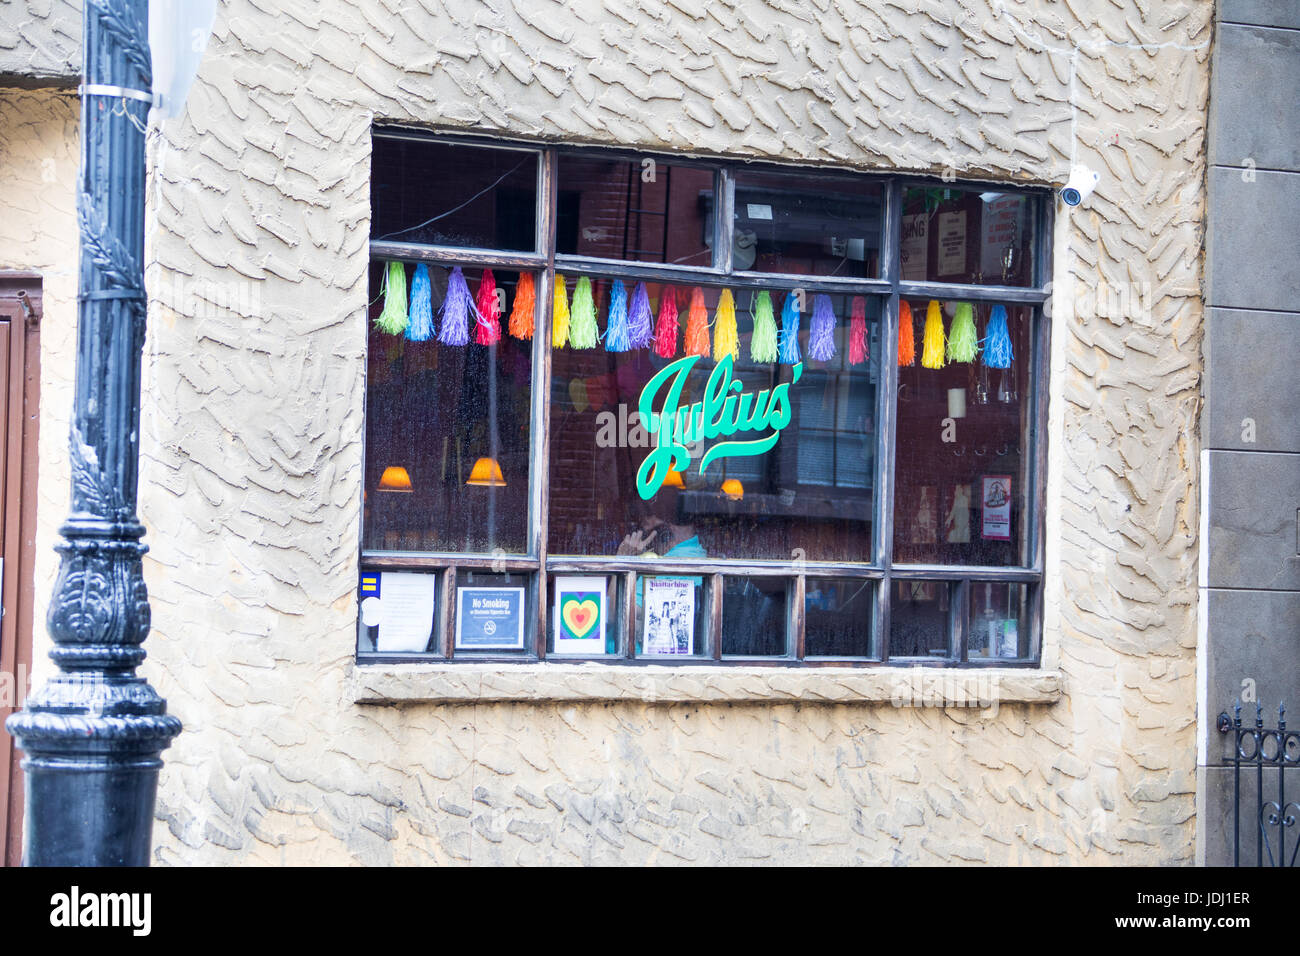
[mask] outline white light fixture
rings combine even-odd
[[[149,38],[152,60],[154,107],[158,119],[172,118],[180,115],[210,37],[216,9],[216,0],[149,0]]]

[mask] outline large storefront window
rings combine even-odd
[[[411,131],[374,133],[365,474],[358,653],[362,662],[403,659],[839,663],[905,662],[1031,664],[1037,659],[1041,612],[1041,516],[1044,406],[1046,193],[740,164],[437,138]]]

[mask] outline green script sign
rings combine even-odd
[[[682,471],[690,466],[690,454],[687,445],[698,441],[731,436],[741,432],[761,432],[771,428],[771,433],[751,440],[722,441],[711,446],[700,459],[699,471],[702,475],[710,463],[724,457],[760,455],[771,449],[792,419],[788,388],[801,377],[802,364],[793,365],[793,381],[754,393],[743,392],[743,382],[732,379],[733,359],[729,354],[713,370],[706,383],[702,400],[682,409],[679,405],[686,380],[700,356],[688,356],[671,363],[649,380],[640,396],[638,410],[642,421],[657,441],[637,472],[637,490],[642,499],[650,499],[659,490],[671,469]],[[652,411],[656,404],[662,405],[660,414]]]

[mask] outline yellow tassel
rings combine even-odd
[[[715,328],[713,348],[713,358],[715,362],[721,361],[729,353],[734,361],[738,356],[738,333],[734,299],[730,289],[723,289],[715,313]]]
[[[945,347],[943,323],[939,303],[932,299],[928,306],[923,341],[923,347],[921,363],[923,367],[931,369],[939,369],[945,366],[945,358],[944,353]]]
[[[567,344],[569,336],[570,314],[565,278],[557,274],[555,278],[552,343],[552,348],[562,348]]]

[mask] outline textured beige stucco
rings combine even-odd
[[[1194,815],[1196,444],[1202,308],[1199,293],[1210,3],[1145,0],[639,3],[628,0],[332,3],[225,1],[185,119],[168,123],[154,153],[150,289],[183,290],[150,310],[141,500],[153,550],[146,564],[155,617],[146,671],[187,727],[167,757],[158,804],[157,859],[164,863],[683,862],[1191,863]],[[838,703],[481,702],[384,706],[356,703],[353,687],[365,330],[370,123],[388,121],[544,139],[1040,182],[1063,182],[1073,158],[1103,172],[1099,189],[1080,209],[1059,214],[1056,231],[1044,671],[1059,672],[1059,703],[1005,703],[993,710]],[[1097,293],[1136,283],[1138,307],[1096,308]],[[41,500],[43,551],[61,514]]]
[[[80,0],[4,0],[0,7],[0,75],[8,74],[28,81],[67,83],[76,79],[80,72],[81,61],[82,7]]]

